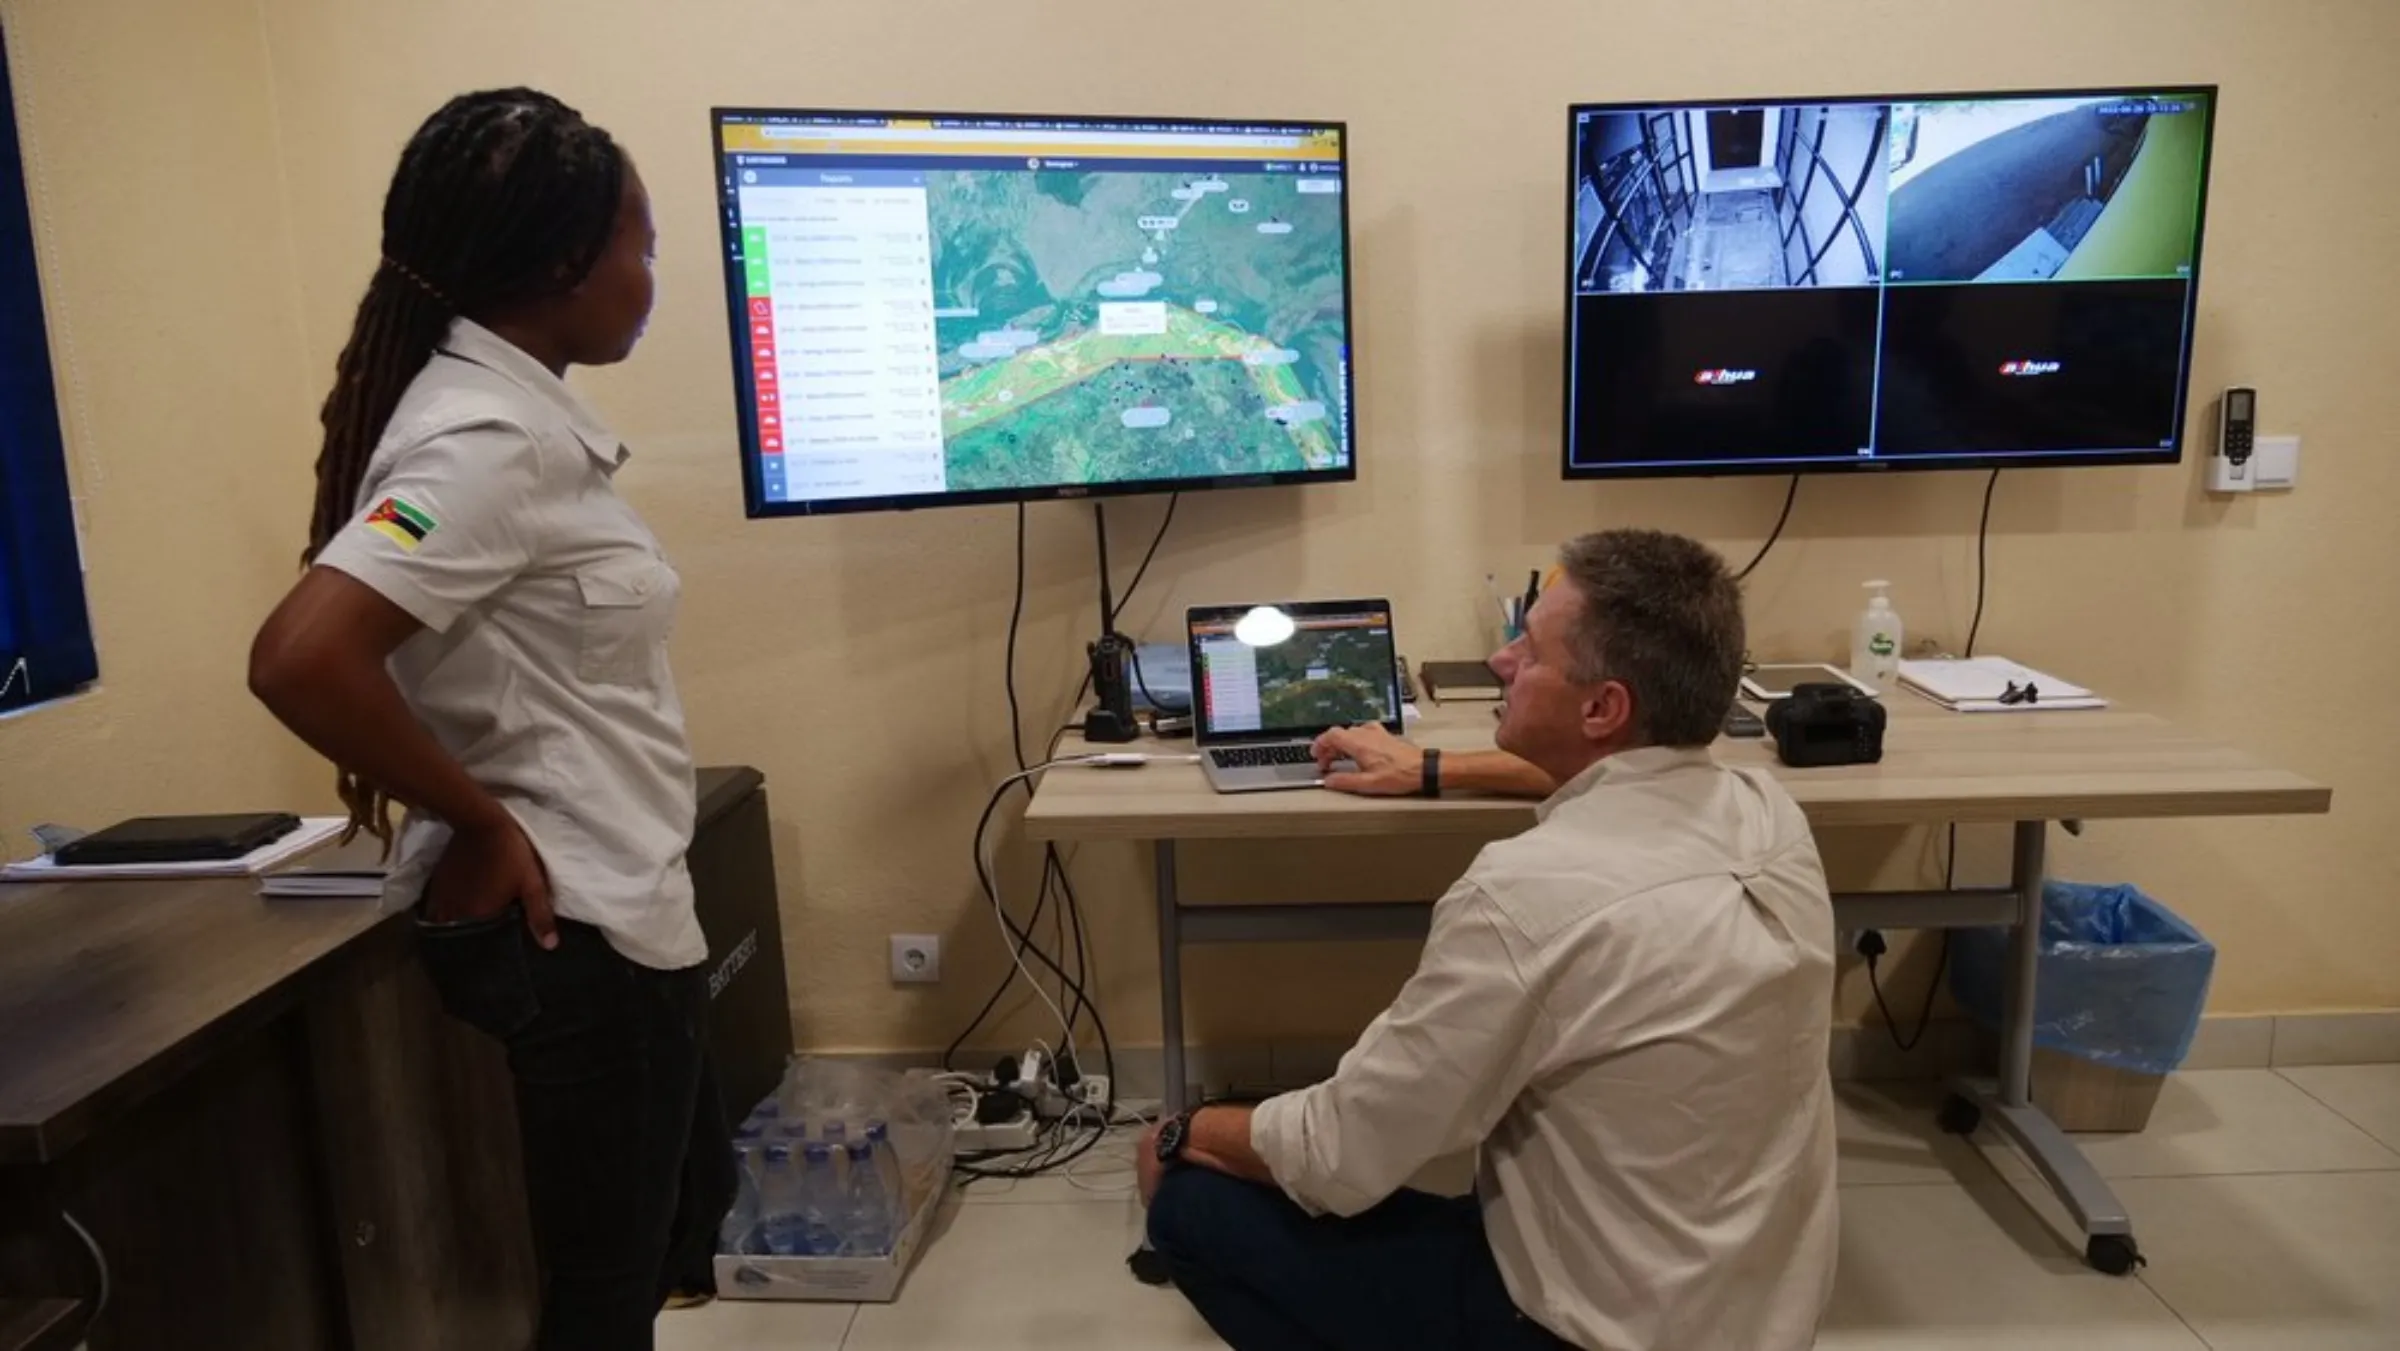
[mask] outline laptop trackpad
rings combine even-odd
[[[1297,784],[1314,784],[1320,779],[1320,772],[1312,763],[1299,765],[1279,765],[1273,767],[1275,780],[1280,783]]]

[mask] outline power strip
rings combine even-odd
[[[1017,1115],[1005,1121],[987,1124],[967,1123],[954,1127],[954,1153],[961,1156],[1001,1151],[1030,1149],[1037,1142],[1038,1124],[1030,1109],[1021,1109]]]

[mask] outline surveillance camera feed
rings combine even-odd
[[[1572,202],[1566,474],[1571,477],[2175,461],[2180,452],[2214,94],[2212,88],[1974,97],[1858,98],[1786,103],[1586,106],[1571,110]]]
[[[1171,122],[719,110],[716,116],[731,306],[752,515],[799,514],[1236,483],[1302,482],[1353,477],[1343,129],[1333,124]]]

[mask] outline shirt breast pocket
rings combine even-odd
[[[677,587],[674,572],[660,559],[643,555],[594,564],[574,574],[582,608],[578,674],[585,681],[615,685],[652,684],[672,627]]]

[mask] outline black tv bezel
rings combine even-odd
[[[1566,118],[1565,295],[1559,460],[1564,481],[1836,474],[2173,465],[2183,461],[2191,408],[2192,372],[2210,182],[2213,169],[2215,119],[2221,95],[2218,84],[2169,84],[2086,87],[1829,95],[1724,99],[1682,98],[1569,104]],[[1682,109],[1914,103],[1978,100],[2197,95],[2205,101],[2199,184],[2172,446],[2164,449],[2004,452],[1955,455],[1695,463],[1644,462],[1618,465],[1577,465],[1573,458],[1577,347],[1574,235],[1579,120],[1586,115]]]
[[[766,106],[712,106],[710,114],[726,292],[726,305],[747,519],[753,520],[1064,500],[1100,499],[1210,490],[1355,482],[1360,455],[1356,378],[1358,355],[1350,185],[1350,131],[1347,121],[1280,118],[1113,115],[1003,111],[946,111]],[[734,188],[725,170],[727,122],[778,118],[1021,121],[1092,127],[1136,125],[1175,128],[1239,126],[1263,131],[1334,132],[1340,141],[1342,283],[1347,358],[1342,373],[1347,457],[1339,468],[1009,489],[876,496],[805,502],[769,502],[765,498],[756,418],[744,415],[755,407],[751,370],[739,357],[749,341],[747,296]]]

